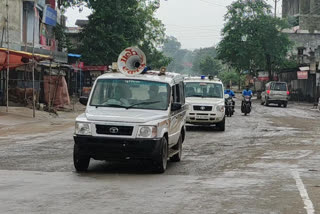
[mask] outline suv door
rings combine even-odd
[[[173,111],[170,111],[170,121],[169,140],[169,145],[170,147],[176,144],[177,143],[181,133],[181,128],[184,126],[186,113],[185,98],[183,81],[178,84],[176,84],[171,88],[172,94],[172,103],[178,103],[182,105],[181,109]]]

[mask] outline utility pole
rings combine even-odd
[[[33,32],[33,39],[32,56],[33,61],[32,64],[32,88],[33,88],[32,92],[32,96],[33,112],[33,116],[35,119],[35,59],[34,55],[35,43],[35,35],[36,23],[37,13],[37,9],[36,7],[37,1],[34,1],[34,15]]]
[[[277,15],[277,3],[281,0],[274,0],[275,4],[274,11],[274,16],[276,19]]]
[[[6,81],[6,112],[8,112],[9,108],[9,77],[10,63],[10,59],[9,42],[9,7],[8,0],[6,0],[6,18],[6,27],[7,45],[7,64]]]

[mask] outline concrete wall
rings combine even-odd
[[[22,0],[8,0],[9,10],[9,39],[10,47],[11,49],[20,50],[21,40],[22,42],[22,9],[23,7]],[[6,21],[6,16],[7,12],[6,7],[6,0],[1,0],[0,3],[0,41],[2,37],[2,32],[3,28],[6,24],[5,19]],[[5,34],[3,44],[4,47],[7,47]]]
[[[283,0],[282,3],[282,13],[284,18],[292,16],[295,16],[299,18],[299,26],[301,30],[307,30],[311,31],[309,32],[320,31],[320,0]]]
[[[290,16],[294,16],[298,14],[299,14],[300,4],[300,0],[283,0],[282,3],[282,16],[285,17]]]
[[[294,42],[294,46],[292,50],[291,55],[296,56],[298,55],[298,48],[300,47],[304,47],[304,62],[301,63],[310,63],[309,59],[308,58],[310,55],[310,51],[316,52],[315,53],[315,58],[316,62],[320,62],[320,33],[310,33],[307,31],[299,31],[295,33],[291,31],[285,31],[283,32],[288,33],[289,39]]]

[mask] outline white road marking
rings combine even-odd
[[[295,170],[291,170],[291,173],[296,182],[296,185],[300,193],[300,195],[303,201],[305,206],[304,205],[305,210],[306,208],[307,214],[314,214],[315,212],[313,204],[309,197],[306,189],[304,185],[300,176],[299,172]]]

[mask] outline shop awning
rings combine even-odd
[[[33,57],[32,53],[22,51],[10,50],[9,48],[9,55],[10,53],[9,60],[9,68],[15,68],[23,65],[26,64],[29,59],[33,59]],[[7,68],[7,63],[8,65],[7,59],[7,55],[8,49],[4,48],[0,48],[0,71]],[[37,61],[47,60],[52,59],[52,57],[47,55],[35,54],[34,55],[34,59]]]

